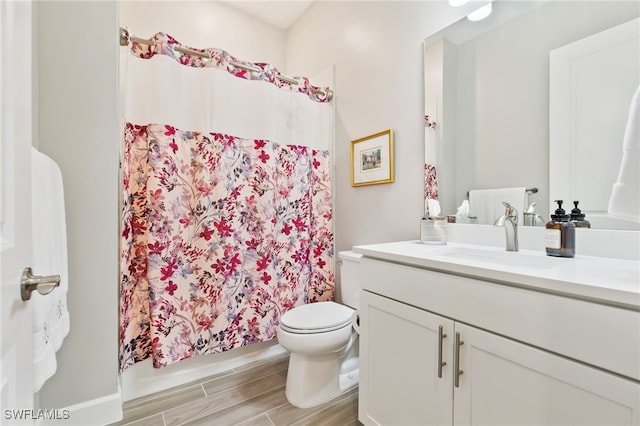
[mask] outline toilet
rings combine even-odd
[[[360,288],[358,267],[361,255],[350,251],[339,252],[341,284],[335,295],[341,295],[342,304],[330,301],[311,303],[295,307],[282,315],[277,332],[278,343],[290,352],[290,356],[285,393],[289,403],[300,408],[308,408],[324,403],[353,388],[359,383],[358,336],[358,314],[360,294]]]

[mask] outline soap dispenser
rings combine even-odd
[[[574,258],[575,254],[575,224],[569,220],[569,216],[562,207],[563,200],[556,200],[558,207],[551,216],[551,220],[546,223],[545,238],[546,254],[550,256]]]
[[[581,211],[578,207],[579,201],[574,201],[574,209],[571,210],[571,214],[570,219],[574,224],[576,228],[590,228],[590,222],[585,219],[585,214],[581,212]]]

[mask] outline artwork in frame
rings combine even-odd
[[[351,186],[358,186],[389,183],[394,182],[393,136],[393,132],[391,128],[356,140],[351,141]]]

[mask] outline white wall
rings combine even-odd
[[[289,30],[287,36],[287,71],[291,74],[311,75],[333,64],[336,68],[336,204],[335,213],[337,250],[346,250],[354,245],[387,241],[419,238],[419,220],[423,213],[424,124],[423,59],[423,42],[425,38],[465,15],[473,6],[451,9],[446,1],[320,1],[313,4]],[[350,141],[388,128],[393,128],[395,136],[395,183],[359,187],[350,187]]]
[[[285,67],[285,32],[273,26],[256,20],[242,12],[219,2],[191,1],[149,1],[125,0],[119,2],[120,6],[119,14],[120,26],[128,29],[131,34],[143,38],[148,38],[160,31],[171,35],[184,45],[199,48],[221,48],[238,58],[254,62],[267,62],[281,69]]]
[[[61,167],[64,182],[68,240],[69,276],[68,306],[72,327],[58,354],[58,373],[43,385],[39,395],[41,408],[64,408],[81,404],[80,411],[90,406],[113,402],[119,403],[117,375],[118,305],[118,216],[117,212],[118,180],[117,77],[117,5],[114,1],[92,2],[71,2],[44,1],[35,3],[37,41],[36,45],[38,128],[40,150],[52,157]],[[79,411],[72,411],[69,424],[89,424]],[[94,412],[91,420],[99,424],[108,422],[117,411],[102,417]]]

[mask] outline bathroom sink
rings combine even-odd
[[[552,257],[547,256],[543,253],[528,251],[511,252],[493,247],[475,246],[444,246],[441,253],[436,256],[444,260],[449,259],[450,261],[467,263],[482,266],[486,266],[504,269],[515,268],[550,269],[564,264],[568,259]]]

